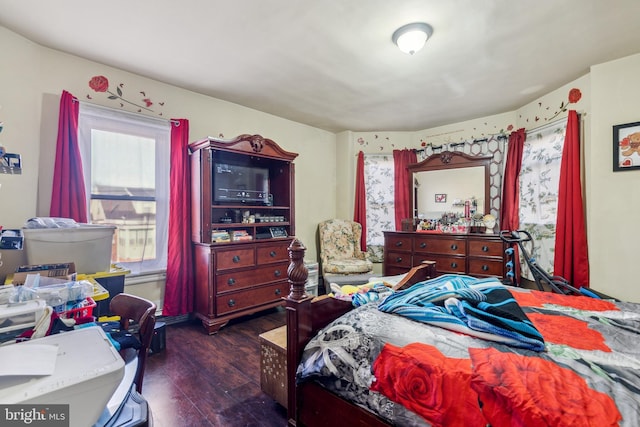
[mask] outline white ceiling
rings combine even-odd
[[[36,43],[200,93],[330,131],[419,130],[513,110],[589,72],[590,66],[640,52],[640,0],[255,0],[113,0],[102,2],[83,0],[0,0],[0,24]],[[435,32],[423,50],[412,56],[400,52],[390,39],[393,31],[404,24],[419,21],[428,22]]]

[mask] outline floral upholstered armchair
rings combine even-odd
[[[337,274],[361,274],[371,272],[373,268],[373,263],[369,260],[367,252],[361,252],[360,242],[362,234],[362,228],[359,223],[352,221],[337,219],[331,219],[319,223],[319,242],[322,273]]]

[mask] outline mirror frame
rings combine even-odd
[[[484,210],[488,212],[490,208],[490,167],[492,156],[471,156],[461,152],[444,151],[430,156],[418,163],[412,164],[407,167],[409,174],[409,186],[411,197],[411,211],[413,218],[417,217],[416,197],[414,184],[415,180],[415,173],[429,171],[457,169],[462,168],[484,166],[484,201],[485,205]]]

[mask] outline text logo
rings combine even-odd
[[[69,427],[69,404],[44,405],[36,404],[22,404],[0,405],[0,425],[8,427],[20,426],[41,427]]]

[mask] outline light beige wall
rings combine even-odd
[[[583,115],[583,122],[590,115],[591,95],[591,84],[590,75],[588,74],[558,88],[553,90],[532,102],[521,107],[516,112],[516,128],[524,128],[528,130],[534,129],[556,121],[566,119],[569,110],[574,110]],[[569,91],[574,88],[580,90],[581,94],[580,100],[575,103],[568,103],[568,97]]]
[[[479,140],[481,139],[495,137],[504,133],[509,133],[515,126],[516,118],[515,111],[503,113],[489,116],[446,125],[415,132],[412,138],[412,148],[419,148],[425,144],[431,143],[436,146],[443,144],[455,143],[465,141]]]
[[[190,140],[196,140],[210,135],[231,138],[243,133],[260,134],[274,140],[285,149],[299,154],[295,161],[296,235],[307,247],[308,258],[316,259],[315,234],[318,222],[335,215],[336,209],[335,189],[336,185],[336,135],[332,133],[193,92],[37,45],[0,26],[0,48],[5,66],[0,67],[0,121],[4,122],[5,129],[0,135],[0,144],[5,145],[9,151],[21,153],[23,160],[23,175],[0,175],[0,200],[9,200],[0,204],[0,224],[9,228],[20,228],[29,217],[48,214],[57,129],[59,98],[63,90],[67,90],[82,101],[120,108],[120,102],[107,99],[107,94],[94,92],[88,85],[89,80],[95,75],[104,75],[109,79],[111,91],[122,83],[123,98],[134,100],[141,98],[140,90],[154,102],[155,113],[144,113],[164,118],[188,118],[190,123]]]
[[[352,132],[347,131],[337,134],[336,155],[336,174],[334,183],[335,187],[336,210],[335,217],[341,219],[352,219],[354,210],[355,188],[355,174],[357,159],[357,152],[354,152],[353,147],[350,143]],[[327,178],[333,180],[333,176]]]
[[[37,171],[39,147],[39,117],[41,98],[41,91],[37,88],[43,66],[40,56],[40,48],[0,26],[0,49],[3,64],[0,68],[0,122],[4,122],[4,128],[0,135],[0,145],[5,146],[8,152],[20,154],[22,158],[23,174],[19,175],[0,174],[0,224],[7,228],[20,228],[26,219],[35,213],[37,181]]]
[[[508,132],[516,125],[516,111],[466,121],[413,132],[351,132],[349,142],[355,153],[362,150],[365,154],[390,153],[394,150],[411,149],[418,149],[423,148],[425,144],[439,145],[486,138]]]
[[[637,104],[640,97],[640,54],[591,67],[592,96],[591,121],[591,140],[586,153],[588,211],[587,209],[591,280],[592,286],[596,289],[625,300],[640,302],[640,287],[638,283],[638,243],[640,239],[640,228],[637,220],[640,209],[640,170],[613,172],[613,126],[640,121],[640,109]]]

